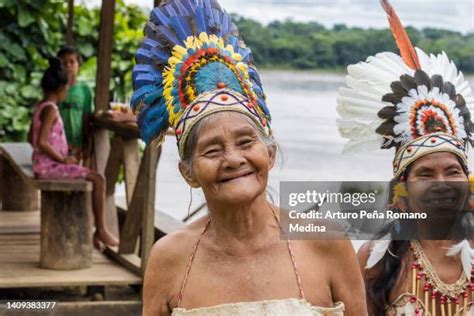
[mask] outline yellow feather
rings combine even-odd
[[[168,60],[168,62],[170,66],[174,66],[182,61],[174,56],[171,56]]]
[[[222,37],[219,37],[218,39],[218,43],[217,43],[220,48],[224,49],[225,45],[224,47],[224,42]]]
[[[474,193],[474,175],[470,175],[469,177],[469,181],[470,189],[471,193]]]
[[[171,99],[173,99],[171,95],[172,88],[170,87],[168,88],[166,88],[163,92],[163,94],[165,98],[168,101],[166,102],[171,102]]]
[[[397,203],[400,199],[408,196],[408,193],[406,189],[405,183],[401,182],[400,182],[396,184],[393,189],[393,203]]]
[[[232,56],[235,61],[240,62],[243,60],[243,59],[242,55],[238,54],[239,53],[234,53]]]
[[[179,45],[175,45],[173,49],[173,56],[174,54],[177,58],[182,59],[182,58],[187,52],[186,48]]]
[[[174,76],[171,74],[169,74],[165,76],[163,80],[165,87],[172,86],[173,81],[175,80]]]
[[[207,33],[203,32],[199,35],[199,39],[200,39],[202,43],[209,43],[209,38]]]
[[[184,43],[185,47],[190,48],[195,48],[193,47],[194,43],[194,37],[190,36],[184,41]]]
[[[225,49],[227,51],[231,53],[231,56],[235,55],[234,54],[234,50],[232,45],[228,44]]]
[[[209,42],[216,43],[218,40],[216,35],[215,34],[211,34],[209,37]]]

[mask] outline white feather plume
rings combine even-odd
[[[463,270],[468,279],[472,278],[471,277],[471,271],[474,261],[474,249],[472,249],[470,244],[468,240],[464,240],[459,243],[450,247],[447,252],[445,256],[455,256],[458,254],[460,254]]]
[[[367,58],[367,60],[347,67],[348,73],[346,77],[347,87],[339,89],[337,100],[337,111],[339,115],[338,126],[341,136],[349,140],[342,153],[354,153],[360,151],[379,149],[383,141],[383,137],[375,132],[376,128],[384,121],[378,117],[378,112],[384,107],[393,104],[381,101],[384,95],[392,92],[390,86],[392,82],[400,80],[400,76],[407,74],[414,77],[414,70],[408,67],[399,55],[388,52],[383,52]],[[471,88],[462,73],[458,71],[455,65],[444,52],[437,55],[428,55],[419,48],[415,48],[422,68],[430,77],[436,74],[441,75],[444,81],[453,83],[457,93],[461,94],[466,101],[466,105],[470,111],[474,113],[474,98]],[[408,130],[410,126],[396,118],[395,119],[399,123],[394,129],[398,136],[402,130]],[[420,87],[419,95],[423,95],[422,87]],[[398,112],[408,112],[409,109],[402,110]],[[409,104],[408,96],[404,101]],[[404,137],[399,137],[398,142]],[[428,90],[425,94],[428,96]]]
[[[416,303],[412,303],[408,301],[405,305],[398,307],[396,307],[396,315],[416,315]]]
[[[450,60],[444,51],[440,54],[436,55],[431,54],[430,57],[419,48],[415,48],[421,64],[422,68],[430,77],[436,74],[443,77],[444,82],[451,82],[455,86],[456,92],[462,95],[466,101],[466,105],[470,110],[474,109],[474,101],[471,88],[465,79],[463,73],[459,71],[453,61]]]
[[[384,256],[385,254],[388,250],[391,240],[389,239],[381,239],[383,240],[378,240],[373,242],[373,245],[371,249],[370,254],[365,267],[366,269],[370,269],[374,267]],[[388,238],[388,236],[385,237]]]

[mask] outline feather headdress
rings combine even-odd
[[[145,36],[136,54],[137,63],[132,73],[134,90],[131,102],[131,107],[137,116],[142,138],[148,143],[156,139],[160,141],[169,127],[175,128],[181,156],[188,133],[198,121],[209,114],[221,111],[235,111],[249,116],[266,134],[270,133],[269,125],[270,114],[265,102],[265,97],[259,75],[254,65],[252,54],[239,37],[236,26],[231,22],[229,14],[221,8],[217,0],[167,0],[159,7],[153,9],[144,30]]]
[[[394,9],[387,0],[381,0],[382,7],[387,13],[391,29],[400,52],[400,56],[389,52],[380,53],[370,57],[364,62],[348,66],[347,87],[339,90],[337,110],[339,114],[338,125],[341,136],[350,139],[343,151],[349,153],[370,149],[396,147],[396,155],[393,166],[395,178],[400,176],[408,165],[420,157],[433,152],[447,151],[455,153],[467,164],[466,143],[471,141],[471,135],[473,128],[470,112],[474,107],[474,101],[470,87],[462,74],[444,52],[437,55],[428,55],[418,48],[414,48]]]

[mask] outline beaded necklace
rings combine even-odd
[[[425,313],[431,311],[432,316],[436,316],[436,312],[438,305],[441,312],[441,316],[450,316],[454,315],[465,316],[467,313],[467,306],[474,301],[474,276],[471,277],[471,283],[463,271],[460,278],[455,283],[447,284],[441,280],[439,276],[433,268],[431,263],[422,248],[418,241],[412,241],[410,247],[414,255],[414,261],[411,268],[411,293],[410,302],[416,304],[415,312],[415,316],[421,316],[419,303],[423,300]],[[422,298],[419,287],[424,281],[423,292]],[[462,314],[460,314],[460,303],[462,297]]]

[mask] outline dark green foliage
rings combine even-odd
[[[35,0],[22,1],[10,0],[0,0],[0,137],[0,141],[24,141],[29,127],[30,117],[34,104],[42,98],[39,82],[44,71],[48,66],[47,58],[55,55],[61,46],[65,44],[67,13],[67,2],[62,0],[39,1]],[[148,14],[133,5],[125,6],[122,0],[117,0],[114,32],[114,43],[112,67],[111,94],[117,99],[123,101],[131,94],[131,73],[134,63],[133,57],[142,37],[142,30]],[[91,10],[81,6],[75,6],[74,33],[74,44],[80,51],[85,59],[80,71],[80,79],[86,81],[93,89],[95,84],[99,27],[100,8]]]
[[[42,97],[39,84],[43,72],[47,66],[47,58],[54,55],[65,42],[67,14],[66,1],[60,0],[39,1],[35,0],[0,0],[0,141],[25,141],[33,105]],[[341,69],[349,64],[364,60],[370,55],[384,51],[397,52],[391,33],[387,30],[352,28],[338,23],[331,30],[316,22],[303,23],[290,21],[274,22],[264,26],[253,20],[234,16],[234,20],[248,46],[252,48],[257,65],[263,67],[303,69]],[[117,0],[114,27],[114,42],[112,64],[111,97],[123,102],[132,94],[131,73],[134,63],[134,54],[143,35],[143,26],[148,17],[147,13],[133,5],[125,6],[122,0]],[[408,32],[414,44],[429,53],[438,53],[443,50],[454,60],[460,70],[470,73],[474,72],[474,34],[463,35],[457,32],[428,28],[420,31],[409,27]],[[75,7],[74,32],[74,43],[85,59],[80,71],[80,79],[86,81],[93,89],[95,83],[100,12],[99,8],[91,10],[79,5]]]

